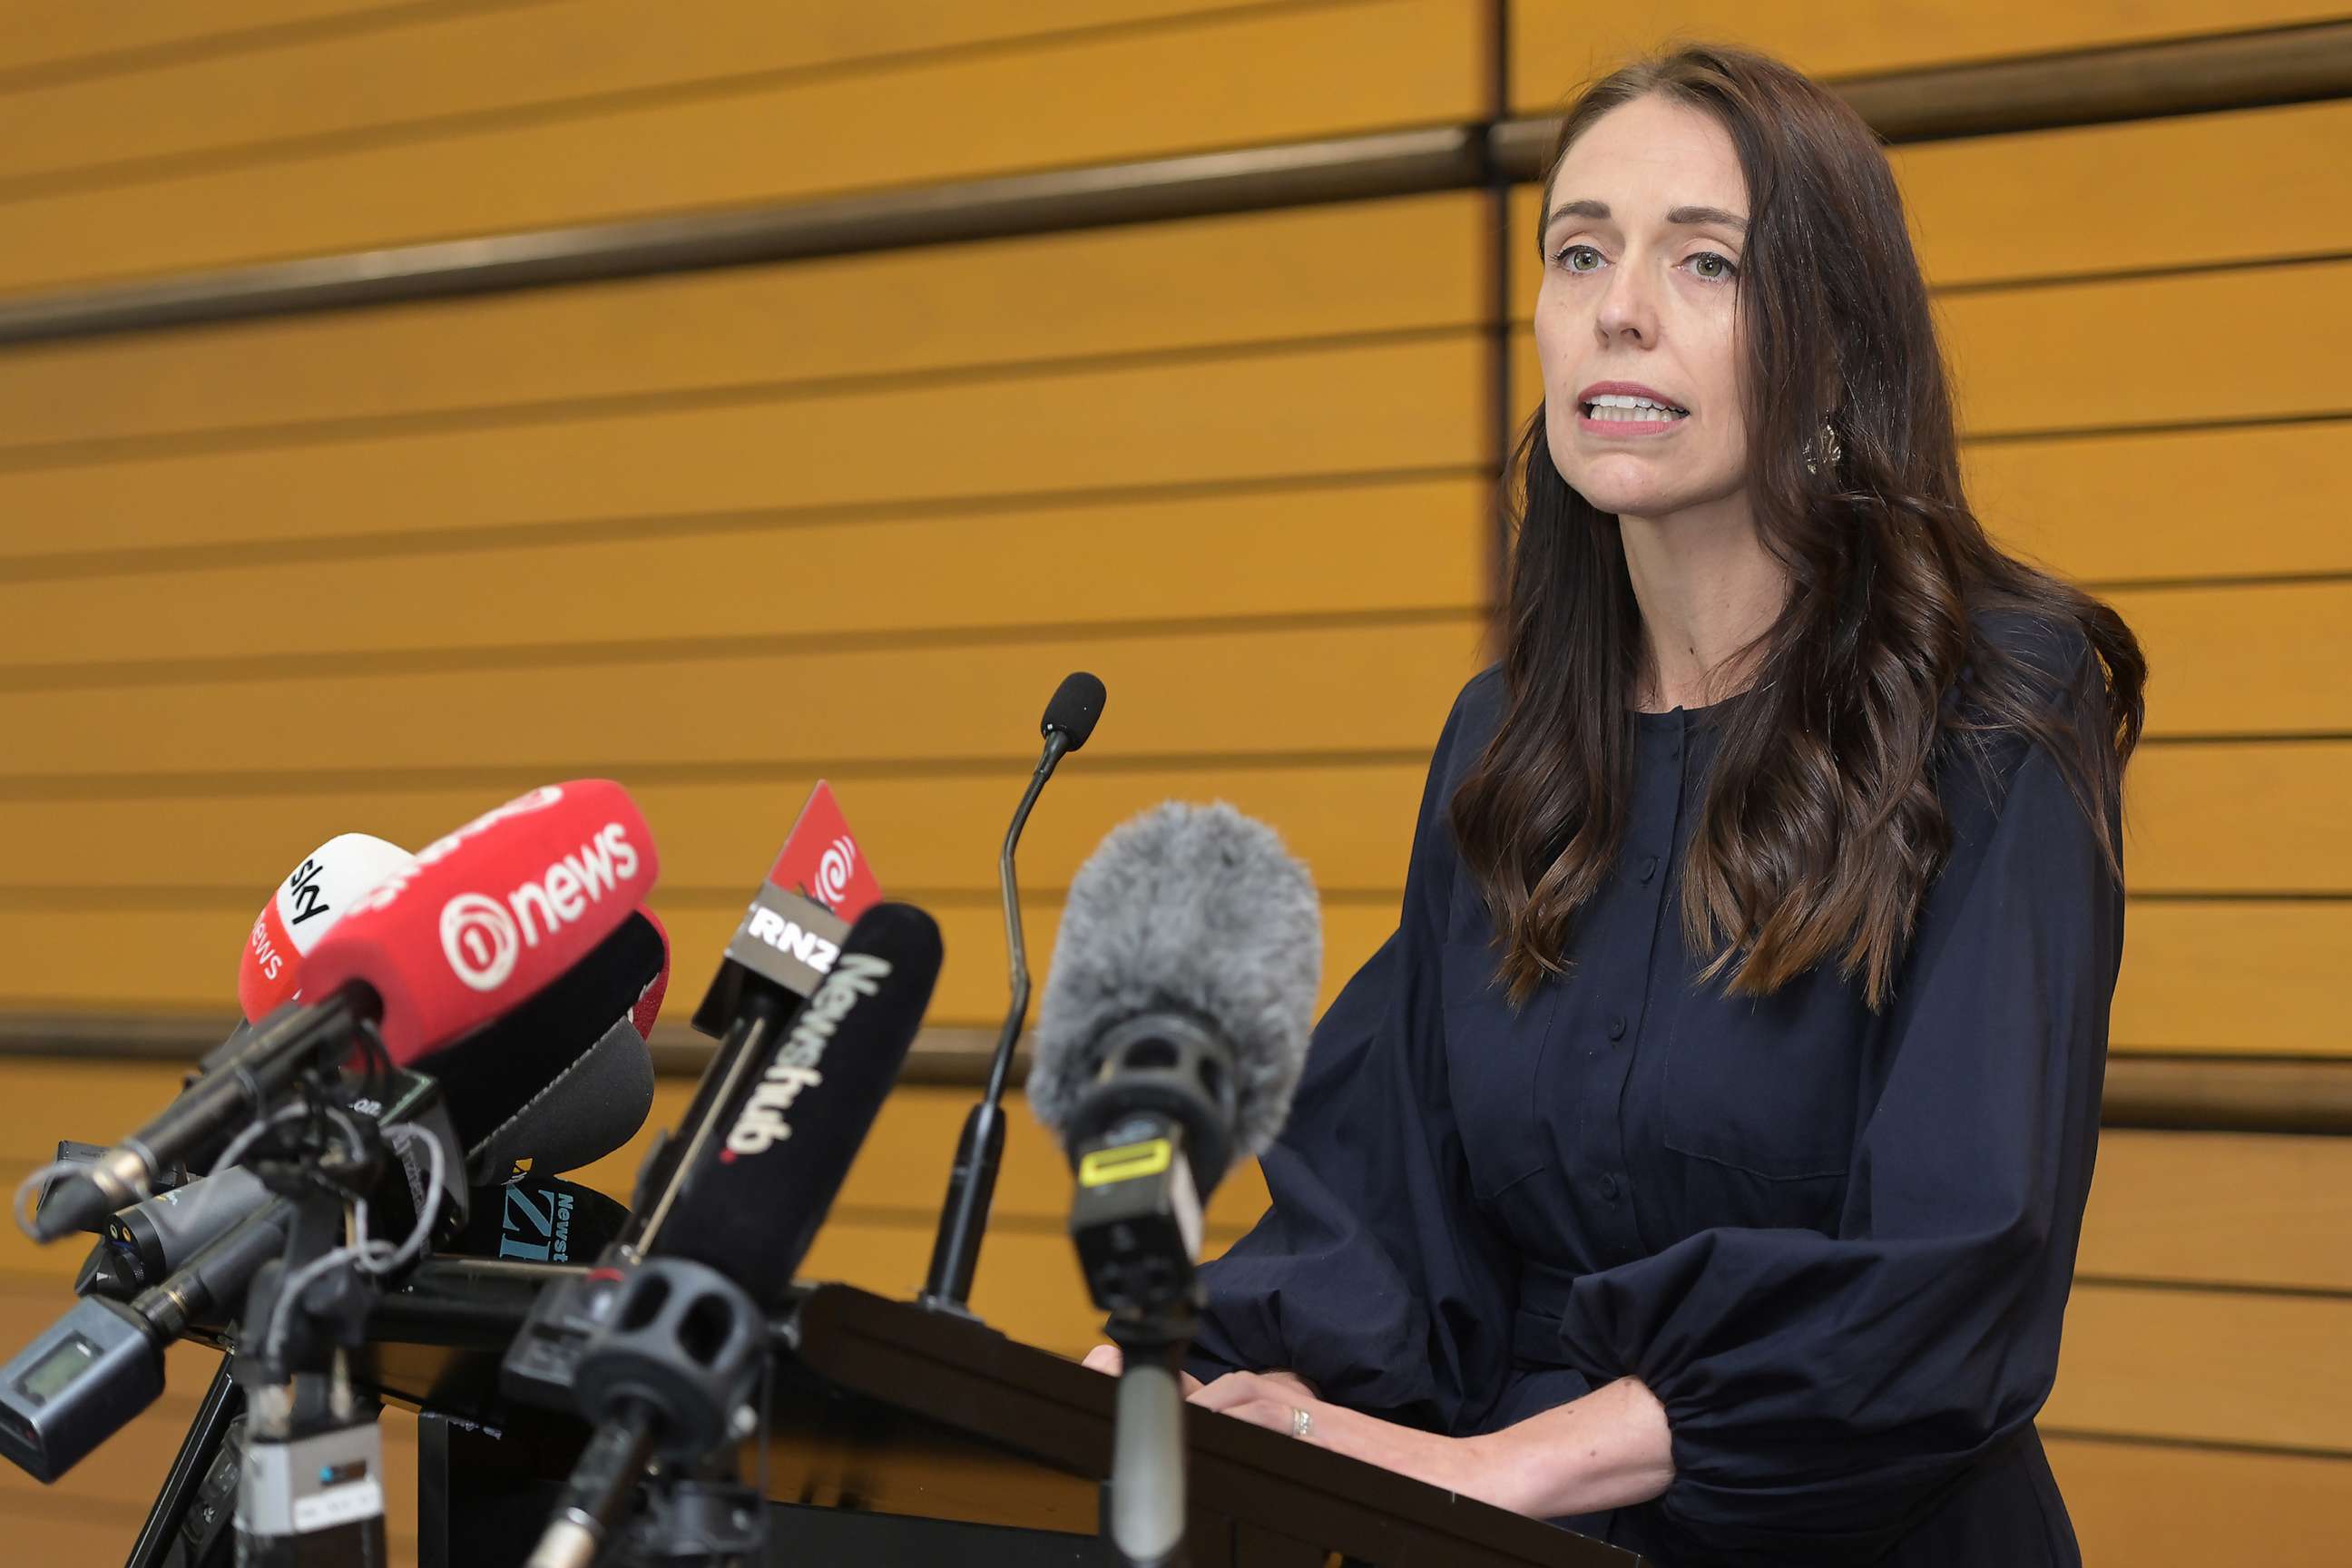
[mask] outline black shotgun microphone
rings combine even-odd
[[[627,1498],[656,1457],[690,1469],[749,1434],[744,1417],[765,1352],[764,1318],[779,1308],[919,1028],[944,955],[937,923],[919,908],[876,903],[849,930],[826,975],[781,1033],[756,1041],[760,1073],[719,1100],[721,1135],[683,1161],[675,1201],[641,1262],[591,1270],[610,1292],[597,1310],[598,1323],[572,1359],[572,1383],[581,1414],[597,1426],[530,1560],[531,1568],[586,1568],[619,1528]]]
[[[983,1096],[968,1115],[951,1169],[950,1184],[920,1302],[927,1308],[971,1317],[968,1303],[1002,1156],[1004,1134],[1001,1103],[1017,1041],[1027,1016],[1031,989],[1014,871],[1015,848],[1033,806],[1063,756],[1083,748],[1099,719],[1107,698],[1103,681],[1088,672],[1074,672],[1059,685],[1040,723],[1044,742],[1041,758],[1011,823],[1000,855],[999,876],[1009,960],[1011,1000],[992,1059]]]
[[[1197,1273],[1203,1202],[1237,1155],[1261,1153],[1286,1121],[1309,1045],[1322,957],[1319,908],[1311,878],[1270,829],[1223,805],[1202,808],[1170,803],[1115,828],[1073,880],[1040,1013],[1028,1097],[1035,1114],[1064,1143],[1077,1181],[1069,1226],[1092,1298],[1110,1313],[1109,1333],[1123,1352],[1106,1532],[1123,1564],[1156,1568],[1181,1560],[1185,1495],[1179,1368],[1201,1305]]]

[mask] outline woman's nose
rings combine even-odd
[[[1656,331],[1655,302],[1652,288],[1639,265],[1622,264],[1612,270],[1599,306],[1595,327],[1603,342],[1624,340],[1648,344],[1654,342]]]

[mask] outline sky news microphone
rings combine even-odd
[[[258,1020],[298,995],[301,959],[331,927],[356,897],[393,872],[415,864],[415,857],[397,846],[365,834],[338,835],[307,855],[263,908],[247,932],[238,966],[237,987],[242,1021],[198,1062],[198,1075],[233,1058],[248,1042]]]
[[[656,880],[658,861],[643,817],[617,784],[591,780],[542,787],[498,808],[418,851],[415,864],[395,871],[364,893],[302,961],[303,1000],[272,1013],[232,1058],[195,1081],[172,1106],[91,1166],[58,1184],[32,1223],[36,1238],[47,1241],[139,1200],[165,1164],[219,1146],[239,1124],[258,1115],[298,1075],[320,1058],[340,1059],[366,1030],[394,1064],[405,1066],[472,1033],[537,994],[577,964],[629,917]]]
[[[303,961],[360,897],[396,872],[406,872],[416,865],[416,858],[402,847],[367,834],[347,833],[333,837],[304,858],[257,915],[248,933],[239,968],[237,986],[240,1007],[247,1023],[257,1023],[299,993]]]
[[[1259,1154],[1280,1131],[1307,1057],[1321,967],[1320,909],[1310,876],[1269,828],[1223,805],[1199,807],[1170,803],[1115,828],[1073,879],[1040,1012],[1028,1097],[1037,1117],[1061,1139],[1077,1176],[1070,1227],[1092,1299],[1110,1313],[1109,1334],[1122,1352],[1106,1534],[1124,1564],[1163,1564],[1182,1560],[1185,1500],[1180,1365],[1197,1318],[1202,1204],[1237,1154]]]

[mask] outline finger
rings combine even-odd
[[[1295,1435],[1296,1407],[1286,1401],[1257,1398],[1232,1407],[1226,1414],[1286,1436]]]
[[[1082,1363],[1089,1369],[1113,1375],[1118,1375],[1122,1370],[1123,1359],[1121,1351],[1115,1345],[1100,1344],[1088,1351]]]
[[[1201,1380],[1190,1373],[1180,1372],[1181,1390],[1185,1397],[1190,1398],[1202,1391],[1204,1386]]]
[[[1187,1396],[1193,1402],[1213,1410],[1227,1410],[1239,1404],[1254,1399],[1269,1397],[1263,1378],[1252,1373],[1234,1373],[1223,1375],[1202,1386],[1198,1392]]]

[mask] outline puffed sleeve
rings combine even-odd
[[[1442,1060],[1438,950],[1454,858],[1446,811],[1475,683],[1457,702],[1438,743],[1418,818],[1399,927],[1345,987],[1316,1028],[1307,1068],[1284,1133],[1261,1159],[1273,1204],[1255,1228],[1205,1270],[1208,1300],[1191,1368],[1205,1379],[1231,1370],[1291,1369],[1327,1399],[1431,1430],[1450,1431],[1475,1419],[1497,1395],[1507,1363],[1509,1309],[1501,1245],[1475,1212]]]
[[[1568,1361],[1593,1374],[1639,1376],[1662,1401],[1670,1422],[1675,1479],[1648,1513],[1670,1560],[1847,1562],[1875,1558],[1964,1478],[1972,1463],[2021,1433],[2050,1392],[2095,1144],[2109,1011],[2121,951],[2123,900],[2085,816],[2050,753],[2038,744],[2009,763],[2006,795],[1985,800],[1930,893],[1881,1050],[1866,1070],[1881,1087],[1859,1128],[1837,1231],[1729,1228],[1703,1231],[1640,1261],[1584,1277],[1572,1288],[1560,1328]]]

